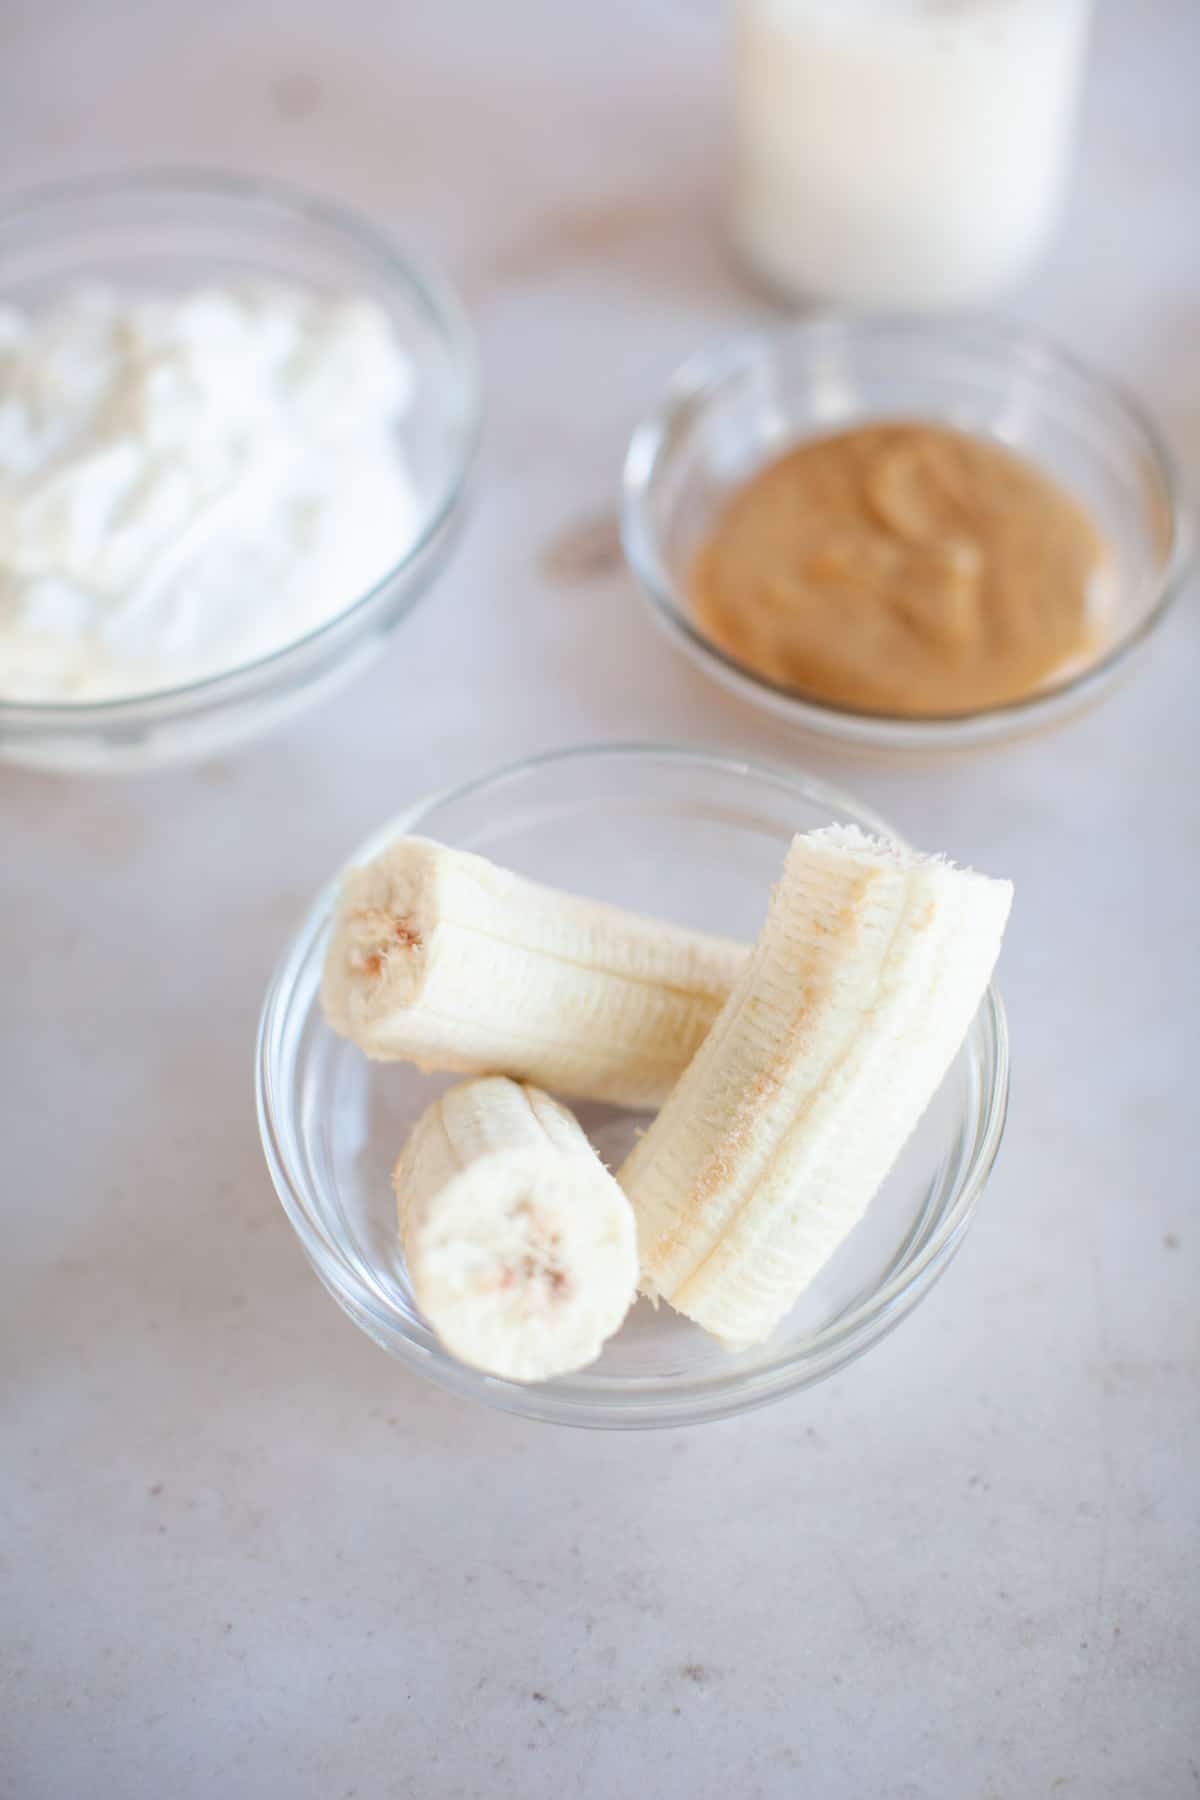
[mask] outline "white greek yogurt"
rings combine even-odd
[[[418,534],[421,510],[397,429],[414,390],[411,364],[383,309],[367,298],[328,298],[281,286],[255,285],[166,294],[82,287],[41,313],[0,307],[0,701],[61,702],[108,700],[173,687],[239,667],[288,644],[340,612],[396,565]]]

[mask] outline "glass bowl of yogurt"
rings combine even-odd
[[[438,573],[452,547],[478,433],[480,386],[473,338],[457,300],[440,277],[352,213],[269,183],[205,174],[90,180],[45,190],[0,212],[0,758],[49,767],[97,771],[202,757],[281,722],[366,667]]]
[[[623,476],[622,534],[626,555],[659,623],[709,676],[809,734],[880,748],[938,749],[1002,739],[1057,721],[1106,692],[1164,618],[1190,567],[1194,531],[1173,457],[1142,408],[1102,375],[1034,333],[983,320],[924,321],[904,316],[831,314],[730,340],[686,362],[630,440]]]

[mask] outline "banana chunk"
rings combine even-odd
[[[344,879],[322,979],[322,1001],[330,1025],[375,1058],[411,1060],[423,1069],[502,1074],[578,1096],[642,1109],[660,1105],[709,1030],[748,954],[745,946],[563,893],[513,874],[480,857],[416,837],[401,838],[367,865],[350,869]]]
[[[535,1381],[581,1368],[597,1358],[606,1339],[618,1329],[635,1297],[638,1269],[634,1216],[627,1199],[572,1115],[546,1094],[499,1076],[461,1083],[436,1100],[419,1119],[393,1172],[402,1242],[415,1298],[444,1345],[463,1362],[512,1380]]]
[[[716,1023],[669,1099],[617,1174],[637,1214],[644,1293],[661,1297],[733,1349],[764,1341],[863,1214],[935,1092],[968,1030],[992,973],[1011,903],[1012,886],[837,826],[794,838],[759,941]]]

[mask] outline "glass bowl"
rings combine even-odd
[[[635,428],[623,473],[622,534],[627,557],[662,626],[709,674],[740,695],[799,726],[832,738],[881,747],[931,748],[999,739],[1049,723],[1099,695],[1144,643],[1178,591],[1190,558],[1192,534],[1173,461],[1152,422],[1117,388],[1068,354],[1033,335],[987,323],[930,323],[900,318],[829,316],[735,339],[689,360],[672,380],[660,408]],[[732,657],[699,629],[686,590],[692,556],[729,492],[799,440],[886,418],[930,420],[1001,442],[1051,474],[1085,506],[1111,546],[1115,564],[1111,617],[1091,660],[1026,698],[984,710],[917,719],[855,710],[776,684]]]
[[[397,429],[423,506],[419,534],[385,577],[365,593],[347,593],[345,607],[317,629],[246,665],[176,687],[103,702],[19,703],[0,700],[0,757],[40,766],[102,771],[201,757],[271,727],[352,677],[372,660],[442,566],[451,545],[478,433],[480,388],[473,338],[457,301],[440,278],[361,219],[333,205],[257,180],[196,174],[157,174],[131,178],[87,180],[41,191],[0,211],[0,300],[35,307],[76,282],[98,280],[171,289],[203,282],[275,279],[318,290],[366,292],[386,309],[412,361],[415,394]]]
[[[374,1063],[324,1024],[317,991],[337,883],[318,897],[273,974],[256,1046],[258,1111],[266,1159],[281,1201],[317,1274],[350,1317],[384,1348],[432,1381],[496,1407],[548,1422],[604,1427],[674,1426],[739,1413],[826,1377],[883,1337],[927,1291],[961,1241],[1000,1144],[1007,1102],[1008,1060],[1004,1015],[997,995],[990,991],[949,1074],[870,1210],[767,1345],[732,1355],[667,1307],[640,1300],[597,1363],[579,1373],[530,1386],[465,1367],[444,1351],[414,1304],[398,1240],[389,1171],[417,1114],[452,1077],[424,1076],[408,1065]],[[883,833],[888,827],[863,807],[817,781],[726,755],[634,744],[570,750],[533,759],[418,804],[379,832],[355,859],[368,858],[398,833],[415,831],[489,856],[531,877],[716,932],[753,938],[792,834],[843,819]],[[645,1116],[584,1104],[577,1113],[610,1166],[624,1156]]]

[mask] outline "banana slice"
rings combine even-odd
[[[412,836],[400,839],[370,863],[346,873],[323,974],[322,1000],[329,1023],[376,1059],[408,1059],[424,1069],[503,1074],[578,1096],[644,1109],[660,1105],[703,1039],[747,957],[746,947],[553,890],[497,867],[485,859]]]
[[[604,1341],[618,1329],[635,1296],[638,1271],[634,1221],[630,1204],[571,1114],[546,1094],[500,1076],[465,1082],[443,1094],[420,1118],[394,1170],[401,1236],[415,1299],[446,1347],[463,1362],[512,1380],[534,1381],[581,1368],[598,1357]]]
[[[764,1340],[865,1211],[959,1049],[991,976],[1010,906],[1011,886],[867,837],[853,827],[834,827],[794,839],[752,957],[712,1030],[666,1104],[618,1173],[637,1215],[644,1292],[666,1300],[733,1349]]]

